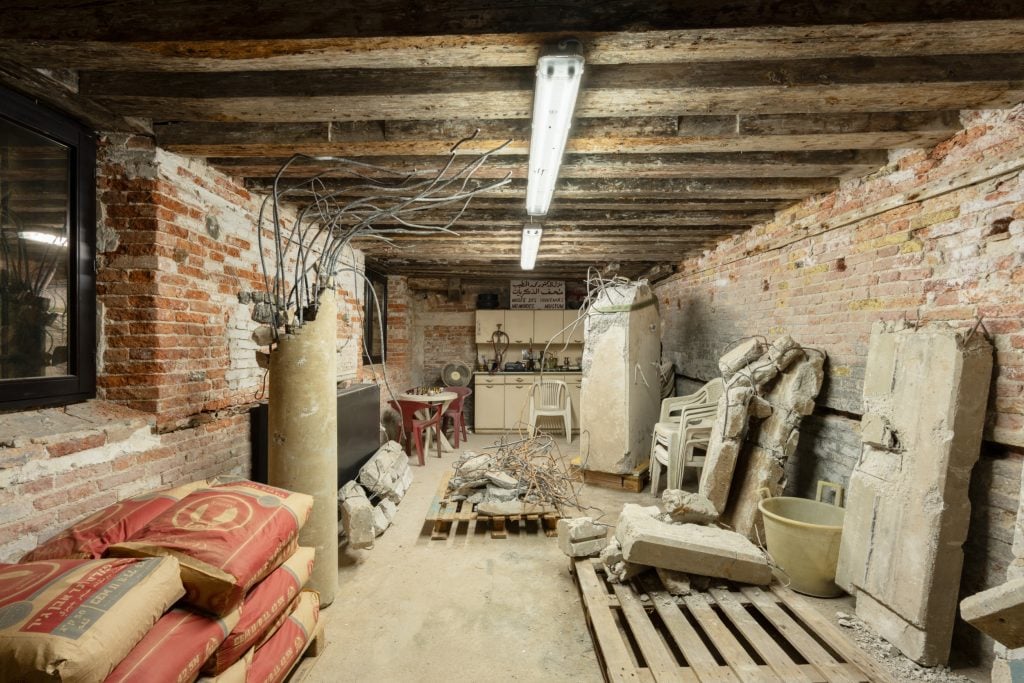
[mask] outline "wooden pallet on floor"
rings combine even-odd
[[[606,581],[602,564],[589,558],[570,562],[601,669],[606,681],[680,682],[797,683],[855,683],[869,681],[894,683],[892,677],[801,597],[787,589],[775,585],[768,589],[746,586],[697,592],[685,597],[679,605],[665,588],[655,572],[649,571],[629,584],[611,584]]]
[[[548,537],[557,536],[557,521],[562,517],[557,513],[531,514],[522,514],[499,516],[478,515],[476,505],[464,500],[456,501],[449,500],[448,485],[452,472],[443,475],[438,491],[431,504],[426,517],[426,526],[429,527],[432,540],[448,539],[451,528],[462,522],[474,522],[478,525],[484,523],[489,524],[491,538],[500,539],[507,538],[508,527],[518,525],[521,521],[525,524],[533,523],[538,525]]]
[[[646,486],[649,476],[649,462],[645,461],[629,474],[617,474],[585,469],[582,470],[584,483],[601,487],[624,490],[636,493],[641,492]]]
[[[312,637],[300,657],[293,662],[290,674],[286,675],[284,679],[288,683],[301,683],[307,678],[315,663],[315,658],[321,654],[326,644],[325,625],[323,621],[319,621]]]

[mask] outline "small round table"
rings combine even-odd
[[[450,391],[443,391],[435,394],[415,394],[406,392],[399,394],[398,399],[405,401],[414,401],[424,403],[432,404],[442,403],[441,411],[442,415],[446,411],[451,402],[458,398],[458,394]],[[441,450],[445,452],[452,452],[454,449],[440,428],[437,430],[439,437]],[[430,415],[418,415],[422,419],[426,419]],[[425,449],[429,451],[429,442]]]

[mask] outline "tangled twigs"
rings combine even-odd
[[[579,498],[581,485],[568,468],[552,437],[541,432],[533,437],[511,441],[505,435],[493,446],[494,454],[480,454],[468,453],[454,465],[455,471],[450,481],[449,488],[453,499],[471,498],[475,495],[486,497],[485,488],[501,473],[516,481],[509,493],[526,503],[545,504],[553,506],[563,516],[568,509],[584,510]]]

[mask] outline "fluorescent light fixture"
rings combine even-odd
[[[17,234],[22,239],[52,245],[63,247],[67,246],[67,239],[61,236],[37,231],[22,231]]]
[[[538,61],[532,125],[526,205],[528,215],[545,215],[548,211],[568,135],[584,65],[584,57],[578,54],[542,56]],[[578,41],[564,41],[560,46],[579,45]]]
[[[522,233],[521,252],[521,268],[524,270],[532,270],[535,264],[543,231],[542,227],[524,226]]]

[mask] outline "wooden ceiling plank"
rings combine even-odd
[[[0,40],[0,49],[11,58],[28,65],[108,71],[208,71],[213,72],[377,68],[399,69],[456,68],[470,63],[481,68],[534,66],[544,46],[557,43],[564,33],[494,33],[477,35],[438,35],[242,40],[186,40],[137,42]],[[774,59],[823,59],[839,54],[854,57],[934,56],[955,53],[961,54],[1010,53],[1024,50],[1019,36],[1024,32],[1024,19],[946,22],[903,22],[869,25],[785,26],[651,31],[581,32],[575,35],[583,44],[588,65],[640,64],[675,64],[708,61],[752,61],[771,54]]]

